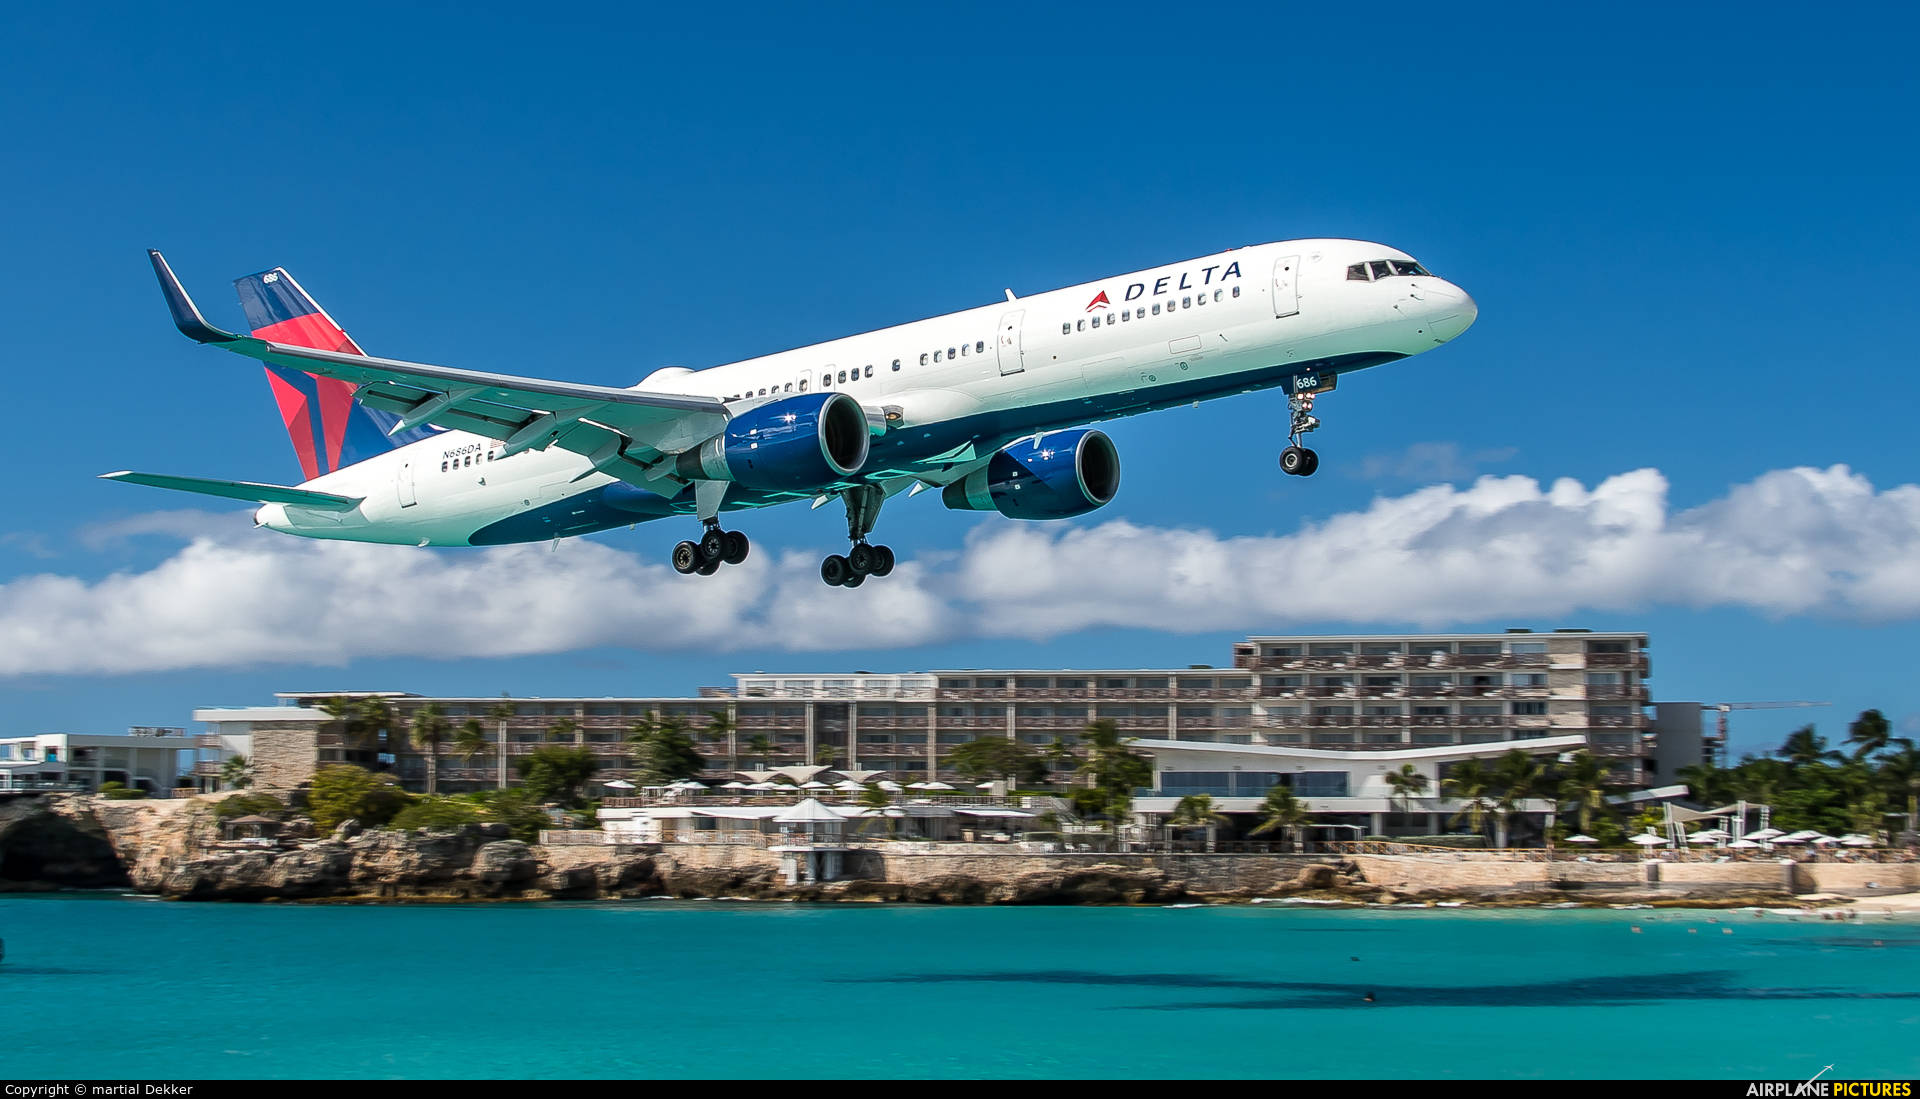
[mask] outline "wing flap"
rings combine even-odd
[[[186,477],[125,471],[100,475],[104,479],[256,503],[274,503],[326,511],[341,512],[355,510],[365,497],[351,497],[297,488],[248,482]]]

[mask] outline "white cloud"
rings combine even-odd
[[[1485,448],[1469,452],[1463,451],[1456,442],[1416,442],[1395,453],[1369,455],[1348,467],[1350,475],[1366,480],[1399,480],[1421,482],[1461,480],[1473,476],[1480,468],[1509,461],[1519,453],[1515,447]]]
[[[1842,467],[1772,471],[1697,509],[1670,511],[1665,477],[1651,468],[1617,475],[1594,487],[1511,476],[1423,488],[1280,535],[1220,537],[1208,531],[1156,528],[1119,520],[1077,526],[984,520],[958,554],[936,547],[854,592],[824,587],[812,552],[760,553],[712,578],[681,577],[643,555],[592,540],[455,552],[307,541],[219,525],[153,568],[92,581],[43,573],[0,584],[0,675],[133,672],[270,663],[336,664],[362,657],[510,656],[610,646],[659,651],[765,648],[806,651],[900,647],[970,636],[1050,637],[1099,625],[1184,631],[1278,629],[1297,622],[1413,621],[1429,625],[1671,605],[1880,621],[1920,617],[1920,486],[1876,490],[1864,477]],[[183,525],[149,517],[125,529],[178,531]]]

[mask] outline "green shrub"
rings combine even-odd
[[[415,800],[394,816],[388,826],[396,830],[409,830],[423,828],[434,830],[453,830],[470,823],[479,823],[488,819],[482,806],[465,798],[450,796],[433,796]]]
[[[411,800],[409,795],[389,780],[357,766],[337,764],[320,768],[312,780],[306,799],[316,828],[324,832],[331,831],[346,819],[356,819],[369,828],[380,827],[393,819]]]
[[[110,800],[133,800],[147,797],[146,791],[138,788],[130,788],[117,781],[109,781],[101,784],[98,790],[100,795]]]
[[[217,820],[225,821],[243,816],[256,815],[279,817],[287,811],[287,807],[272,795],[261,793],[232,795],[222,800],[213,811]]]

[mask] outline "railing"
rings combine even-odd
[[[1459,860],[1522,862],[1554,862],[1554,851],[1543,848],[1468,848],[1374,840],[1354,841],[1321,841],[1316,845],[1322,850],[1333,854],[1432,857],[1443,857]]]
[[[218,749],[222,747],[221,736],[214,734],[203,734],[195,737],[195,747],[202,749]]]

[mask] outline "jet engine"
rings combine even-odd
[[[769,402],[733,416],[723,432],[677,458],[676,471],[685,478],[730,481],[758,491],[811,493],[835,484],[858,472],[866,462],[870,441],[868,421],[862,406],[848,394],[836,392],[799,395]]]
[[[1054,519],[1080,516],[1107,504],[1118,490],[1120,471],[1116,447],[1103,432],[1092,429],[1078,429],[1019,440],[993,455],[987,466],[944,488],[941,500],[952,510],[996,511],[1011,519]]]

